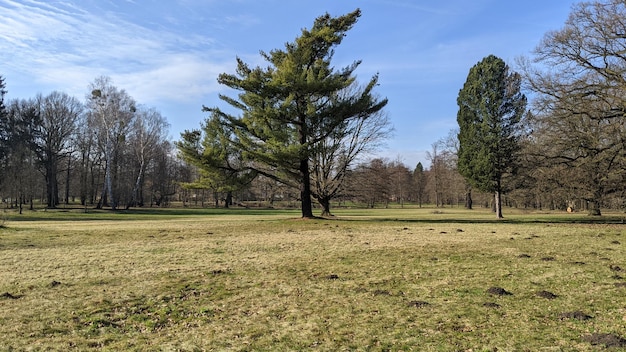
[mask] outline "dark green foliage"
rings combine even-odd
[[[427,177],[425,173],[424,168],[421,162],[418,162],[414,171],[413,172],[413,177],[414,189],[417,199],[418,203],[421,209],[424,198],[426,189]]]
[[[521,79],[518,73],[510,73],[508,65],[500,58],[490,55],[471,68],[466,81],[458,96],[457,101],[459,108],[457,119],[460,128],[459,133],[458,170],[474,187],[485,192],[494,192],[497,198],[503,190],[502,181],[504,175],[515,172],[515,164],[520,145],[520,127],[527,103],[526,97],[520,92]],[[496,198],[496,208],[500,205]]]
[[[177,142],[177,147],[185,161],[197,167],[200,172],[199,178],[196,182],[183,184],[184,187],[196,189],[209,189],[217,193],[222,192],[226,194],[225,207],[229,206],[232,192],[249,184],[258,175],[255,171],[243,165],[241,153],[229,143],[227,134],[216,119],[207,120],[202,130],[185,131],[181,136],[181,141]]]
[[[4,99],[7,92],[5,83],[4,78],[0,75],[0,162],[6,157],[6,152],[8,136],[9,131],[6,121],[8,114]]]
[[[360,10],[335,18],[327,14],[317,18],[311,30],[303,29],[301,35],[293,42],[286,44],[284,49],[260,53],[268,63],[267,67],[251,67],[238,58],[236,74],[221,74],[218,79],[219,83],[240,92],[237,98],[220,95],[221,99],[241,113],[234,115],[218,108],[203,108],[212,114],[204,129],[205,136],[217,132],[204,145],[216,142],[229,144],[224,150],[234,148],[239,154],[241,162],[234,170],[250,170],[300,189],[303,217],[312,217],[312,200],[310,162],[318,152],[324,140],[346,129],[349,121],[376,113],[386,105],[387,99],[379,100],[372,94],[379,78],[375,75],[363,89],[355,90],[355,94],[343,94],[356,84],[354,72],[361,62],[356,62],[337,71],[331,64],[335,46],[340,44],[347,31],[351,29],[360,15]]]

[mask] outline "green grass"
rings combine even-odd
[[[0,351],[23,350],[175,350],[186,351],[219,350],[252,351],[269,350],[515,351],[591,351],[605,349],[588,338],[594,334],[610,334],[617,342],[626,336],[626,257],[621,213],[592,219],[582,214],[511,212],[504,221],[496,221],[488,211],[455,209],[410,208],[382,210],[340,209],[335,220],[299,220],[297,211],[177,209],[111,212],[54,211],[11,214],[0,234]],[[496,297],[486,292],[491,287],[502,287],[513,295]],[[579,311],[591,317],[587,320],[568,318],[563,314]],[[543,290],[558,295],[553,300],[537,296]]]

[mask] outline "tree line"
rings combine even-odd
[[[141,206],[148,203],[159,205],[176,193],[176,183],[180,177],[182,169],[168,138],[169,128],[167,121],[157,110],[138,104],[128,93],[114,86],[109,77],[98,77],[90,85],[84,102],[63,92],[55,91],[47,95],[39,94],[32,98],[4,100],[7,92],[5,80],[0,76],[0,189],[3,201],[9,207],[33,207],[34,199],[41,199],[50,209],[62,204],[79,203],[86,206],[118,208],[122,207]]]
[[[124,90],[117,89],[106,76],[94,80],[83,102],[58,92],[25,100],[4,101],[6,86],[0,76],[0,157],[2,178],[0,192],[8,207],[31,203],[38,196],[52,208],[77,196],[80,204],[111,208],[165,204],[174,197],[185,204],[209,202],[226,207],[236,202],[288,203],[301,208],[303,217],[312,217],[315,203],[320,206],[323,215],[331,215],[331,204],[372,207],[409,203],[472,207],[476,205],[492,207],[497,217],[502,217],[502,206],[582,210],[600,216],[602,208],[623,209],[626,204],[626,96],[626,2],[617,0],[576,3],[563,27],[545,34],[530,58],[519,58],[516,71],[501,59],[491,54],[472,67],[458,95],[457,127],[428,150],[429,168],[419,164],[410,169],[399,160],[368,158],[393,132],[385,110],[388,100],[376,93],[378,74],[361,84],[354,74],[361,60],[337,69],[332,63],[334,51],[361,17],[360,9],[339,17],[320,16],[292,42],[285,43],[284,48],[260,53],[267,65],[253,67],[238,58],[236,72],[220,74],[217,81],[237,95],[219,95],[225,106],[203,107],[208,116],[198,129],[185,131],[174,144],[167,139],[168,124],[158,111],[137,104]]]
[[[223,189],[236,189],[242,184],[223,182],[236,179],[225,175],[238,175],[251,181],[258,175],[301,189],[299,195],[304,218],[311,216],[311,198],[316,199],[325,214],[329,214],[329,200],[358,199],[368,205],[416,196],[418,203],[424,198],[415,181],[426,172],[432,202],[439,206],[462,199],[463,205],[471,209],[476,195],[487,198],[486,205],[492,206],[498,218],[502,217],[502,203],[524,207],[586,209],[591,214],[600,215],[602,207],[623,208],[625,185],[625,106],[623,93],[626,82],[626,2],[618,0],[577,3],[562,29],[547,33],[534,52],[532,59],[519,59],[517,73],[499,57],[489,55],[472,67],[457,99],[459,129],[452,132],[453,137],[432,145],[430,171],[418,165],[411,176],[413,184],[404,183],[403,191],[391,190],[396,183],[385,160],[376,159],[359,163],[360,150],[350,155],[350,141],[364,139],[350,123],[357,121],[375,121],[367,145],[387,136],[383,109],[388,100],[378,98],[374,92],[377,75],[358,90],[353,73],[360,61],[336,71],[331,64],[333,50],[361,16],[359,10],[336,18],[321,16],[293,42],[285,44],[285,49],[262,54],[268,63],[268,67],[250,67],[239,59],[236,74],[222,74],[218,82],[239,92],[238,97],[220,96],[239,113],[225,113],[218,107],[205,107],[211,116],[200,130],[186,131],[178,146],[184,159],[203,170],[202,184],[219,184]],[[524,92],[532,94],[530,103]]]

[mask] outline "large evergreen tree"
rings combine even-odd
[[[6,92],[7,94],[4,78],[0,75],[0,163],[6,156],[6,152],[9,130],[7,122],[8,112],[4,100]]]
[[[494,204],[497,218],[502,218],[501,201],[501,194],[504,189],[502,181],[505,175],[514,172],[520,144],[521,122],[526,110],[527,100],[521,92],[521,79],[519,74],[510,71],[508,65],[500,58],[490,55],[471,68],[466,81],[458,96],[457,101],[459,107],[457,119],[460,128],[459,133],[458,170],[473,186],[482,191],[494,193]]]
[[[221,74],[217,82],[240,92],[237,99],[222,95],[220,98],[239,111],[241,115],[230,114],[218,108],[204,108],[224,128],[223,139],[241,151],[244,167],[281,182],[299,188],[303,217],[312,217],[311,162],[321,143],[341,129],[349,126],[348,121],[374,114],[382,109],[387,103],[386,99],[379,100],[372,92],[379,78],[375,75],[363,89],[357,90],[355,94],[343,94],[357,83],[353,74],[361,61],[356,62],[337,71],[331,65],[335,47],[340,44],[346,33],[356,22],[360,15],[360,9],[335,19],[328,14],[317,18],[311,30],[303,29],[302,34],[291,43],[287,43],[284,49],[261,53],[269,67],[251,67],[238,58],[236,74]]]

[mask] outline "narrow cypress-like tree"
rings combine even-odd
[[[6,92],[7,93],[5,84],[4,77],[0,75],[0,162],[2,162],[6,156],[7,152],[7,144],[9,131],[7,119],[8,115],[7,108],[4,100]]]
[[[494,206],[497,218],[502,218],[501,195],[504,189],[502,182],[504,175],[515,172],[515,165],[520,146],[521,122],[526,110],[527,99],[521,92],[521,78],[519,74],[510,71],[508,65],[500,58],[490,54],[470,69],[467,79],[457,98],[459,109],[457,115],[459,130],[458,170],[473,186],[482,191],[494,193]]]
[[[243,161],[242,166],[283,183],[299,188],[302,207],[302,216],[306,218],[312,217],[311,161],[323,141],[343,128],[347,128],[349,121],[375,114],[387,104],[387,99],[378,100],[373,92],[378,80],[375,75],[363,89],[355,90],[355,94],[343,94],[357,83],[353,73],[359,65],[360,61],[336,71],[331,64],[335,47],[340,44],[346,33],[356,22],[360,15],[360,9],[353,12],[334,18],[327,14],[317,18],[311,30],[303,29],[302,34],[291,43],[287,43],[284,49],[261,53],[269,66],[252,68],[239,59],[236,74],[221,74],[217,82],[240,92],[236,99],[223,95],[219,97],[241,113],[235,116],[218,108],[204,108],[223,128],[221,140],[230,143],[240,151]]]

